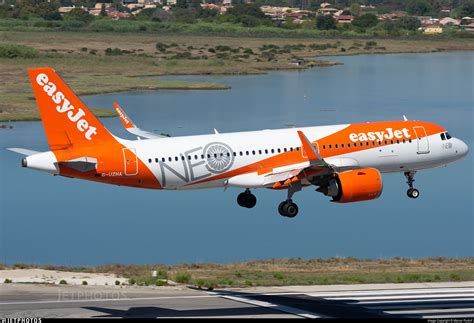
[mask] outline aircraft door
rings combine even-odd
[[[124,164],[124,170],[125,176],[134,176],[138,174],[138,164],[137,157],[135,149],[131,148],[123,148]]]
[[[416,126],[418,127],[413,127],[413,129],[416,135],[417,139],[418,150],[418,154],[425,154],[430,152],[429,147],[429,143],[427,135],[424,127],[420,126]]]

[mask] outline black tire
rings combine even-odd
[[[411,198],[415,199],[418,198],[420,194],[418,190],[416,189],[412,189],[411,196]]]
[[[280,215],[286,217],[286,214],[284,212],[284,208],[287,202],[285,201],[284,201],[280,203],[278,207],[278,211]]]
[[[255,207],[256,203],[257,203],[257,199],[256,199],[255,195],[251,194],[252,193],[247,193],[248,196],[247,197],[246,206],[247,208],[251,208]]]
[[[240,193],[237,198],[237,201],[238,205],[242,207],[246,207],[246,194],[248,193]]]
[[[288,203],[285,208],[286,216],[290,218],[294,218],[298,213],[298,206],[294,203],[290,202],[292,203]]]
[[[412,193],[413,189],[411,188],[407,190],[407,196],[410,198],[412,198]]]
[[[239,194],[237,198],[237,202],[239,206],[247,208],[252,208],[256,205],[257,201],[256,196],[251,193],[245,192],[243,192]]]

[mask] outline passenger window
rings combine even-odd
[[[178,157],[176,155],[175,157],[175,161],[178,161]]]
[[[249,151],[246,151],[246,155],[248,156],[249,155]]]
[[[165,162],[165,158],[163,156],[162,161],[163,162]]]
[[[363,142],[360,142],[360,146],[362,147],[363,146]]]
[[[338,144],[335,144],[335,148],[338,148]]]
[[[262,153],[262,150],[258,150],[259,155],[263,154]]]
[[[389,144],[388,143],[387,139],[386,141],[385,139],[385,145]]]
[[[188,160],[191,160],[192,156],[190,155],[188,155]]]
[[[397,138],[397,144],[401,143],[400,142]]]
[[[243,152],[241,150],[239,153],[240,156],[243,156]]]
[[[214,154],[214,158],[217,158],[217,154]]]
[[[348,142],[347,147],[350,148],[351,146],[350,142],[349,144]]]
[[[412,141],[413,140],[409,139],[409,143],[412,143]]]
[[[265,154],[268,154],[268,149],[265,149]]]
[[[344,144],[341,144],[341,148],[344,148]]]
[[[279,149],[278,147],[277,152],[280,153],[281,151],[280,147]]]
[[[406,141],[407,140],[403,139],[403,143],[406,143]]]
[[[287,152],[287,148],[284,148],[284,152]]]
[[[332,145],[330,143],[329,148],[330,149],[332,149]]]
[[[198,156],[196,155],[194,155],[195,160],[199,159],[198,158]]]
[[[271,149],[271,153],[273,154],[274,153],[274,149]]]
[[[152,159],[148,159],[149,163],[153,162],[152,161]]]
[[[293,151],[293,147],[290,147],[290,151],[292,152]]]
[[[172,160],[172,158],[170,157],[168,159],[170,163]]]

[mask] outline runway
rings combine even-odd
[[[293,317],[310,318],[434,318],[474,318],[474,282],[457,282],[452,283],[381,284],[365,285],[300,286],[286,287],[267,287],[243,289],[226,289],[211,291],[205,291],[182,287],[114,287],[2,284],[0,291],[0,317],[162,317],[239,318],[243,317],[262,318],[289,318]]]

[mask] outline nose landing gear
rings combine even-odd
[[[250,189],[247,188],[244,192],[240,193],[237,198],[237,202],[239,206],[247,208],[253,208],[256,204],[257,200],[254,194],[251,193]]]
[[[414,171],[410,171],[412,172],[405,172],[404,174],[407,179],[407,183],[409,187],[409,188],[407,191],[407,196],[414,199],[418,198],[420,194],[419,190],[418,190],[415,188],[413,188],[414,176],[416,172]]]

